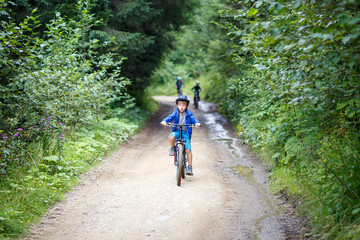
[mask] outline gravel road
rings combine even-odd
[[[166,138],[172,129],[159,125],[161,119],[173,111],[175,97],[158,96],[154,98],[159,102],[159,109],[150,119],[142,130],[125,144],[112,156],[106,159],[101,165],[82,176],[80,184],[67,194],[63,201],[53,207],[43,218],[39,224],[33,227],[29,235],[24,239],[82,239],[86,240],[111,239],[222,239],[253,239],[257,240],[300,239],[297,221],[294,216],[292,208],[278,197],[269,194],[267,168],[261,162],[236,136],[231,130],[227,121],[216,110],[216,105],[201,101],[199,109],[189,108],[203,124],[202,128],[193,130],[192,144],[194,176],[185,178],[179,188],[176,184],[176,169],[173,163],[173,158],[168,156],[169,143]]]

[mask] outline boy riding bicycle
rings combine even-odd
[[[194,93],[194,105],[196,100],[197,99],[195,99],[197,95],[199,98],[198,100],[200,101],[200,90],[201,92],[200,82],[198,81],[196,81],[196,85],[190,89],[193,90],[191,91],[195,90]]]
[[[168,116],[161,121],[161,123],[164,127],[168,123],[173,121],[177,124],[194,124],[199,127],[201,126],[200,122],[194,117],[192,112],[189,110],[187,108],[190,102],[186,96],[180,95],[176,100],[177,109],[174,110],[173,113]],[[188,166],[187,175],[193,175],[192,164],[191,139],[192,131],[192,127],[187,127],[187,130],[182,133],[183,138],[186,142],[185,145],[186,153],[188,161]],[[169,142],[171,146],[169,153],[170,156],[174,156],[175,148],[175,141],[179,136],[179,130],[176,129],[176,127],[173,127],[172,132],[169,136]]]

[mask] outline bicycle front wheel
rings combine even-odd
[[[177,175],[176,173],[177,185],[180,186],[181,184],[181,179],[184,173],[183,164],[184,153],[183,148],[184,146],[179,144],[177,148],[177,162],[178,160],[177,169]]]

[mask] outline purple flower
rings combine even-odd
[[[59,137],[59,139],[64,139],[64,137]]]
[[[51,130],[47,130],[46,132],[51,132]]]
[[[49,128],[52,128],[52,126],[49,126]]]
[[[60,122],[59,121],[60,126],[62,126],[64,125]]]
[[[62,137],[64,137],[64,134],[61,134]]]
[[[51,122],[48,122],[48,124],[51,124]]]
[[[50,116],[53,118],[55,118],[55,116]]]
[[[18,131],[22,131],[23,129],[22,128],[18,128]]]
[[[49,114],[45,114],[45,116],[49,116]]]
[[[3,139],[7,139],[8,138],[4,135],[3,134]]]
[[[15,133],[14,135],[15,137],[19,136],[19,133]]]
[[[41,121],[45,121],[47,119],[41,119]]]
[[[43,128],[43,130],[46,130],[46,128]]]
[[[38,126],[39,125],[35,125],[34,128],[37,128]]]

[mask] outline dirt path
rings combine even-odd
[[[95,239],[256,239],[290,239],[292,232],[296,227],[291,210],[286,204],[268,193],[266,169],[253,154],[232,135],[225,119],[215,112],[215,105],[201,102],[199,110],[191,109],[196,117],[202,121],[204,128],[194,129],[192,144],[194,159],[194,176],[184,179],[180,188],[175,183],[175,169],[172,158],[168,156],[168,148],[167,135],[171,132],[170,128],[160,126],[160,120],[174,109],[174,97],[157,97],[161,107],[144,128],[115,154],[97,168],[83,176],[80,184],[60,203],[53,207],[25,239]]]

